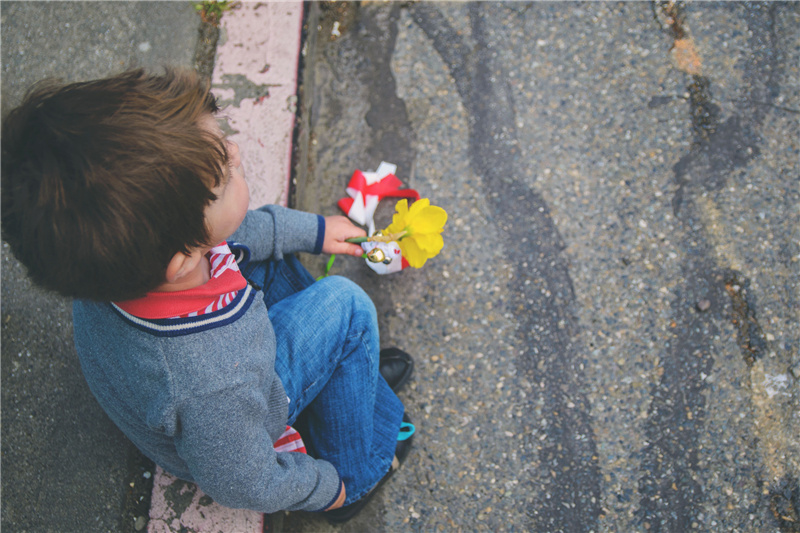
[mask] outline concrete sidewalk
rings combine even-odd
[[[219,508],[190,485],[163,475],[122,435],[96,403],[84,381],[73,345],[70,301],[32,287],[23,269],[4,244],[2,250],[2,527],[10,531],[142,531],[263,531],[262,514]],[[68,82],[96,79],[138,66],[157,71],[163,66],[193,67],[201,22],[190,2],[92,2],[88,3],[2,2],[2,113],[16,106],[29,86],[44,78],[59,78]],[[268,203],[287,205],[303,9],[302,2],[243,2],[223,16],[212,83],[228,121],[228,134],[241,146],[253,207]]]
[[[88,389],[79,367],[72,337],[71,301],[33,288],[23,269],[4,244],[2,248],[2,421],[2,530],[41,532],[135,531],[135,526],[146,523],[152,467],[106,416]],[[138,65],[156,71],[163,65],[191,67],[198,36],[199,18],[189,2],[2,2],[0,8],[2,39],[2,109],[4,113],[19,103],[26,89],[43,78],[54,77],[70,82],[101,78]]]

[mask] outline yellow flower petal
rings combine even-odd
[[[440,207],[430,205],[430,199],[424,198],[413,203],[409,209],[407,199],[398,200],[392,224],[382,231],[385,235],[402,234],[398,243],[404,257],[410,266],[417,268],[423,266],[428,259],[434,257],[442,250],[444,243],[441,233],[447,220],[447,212]]]
[[[396,212],[393,216],[392,223],[384,231],[385,234],[396,233],[402,232],[406,226],[406,220],[408,216],[408,208],[406,199],[401,199],[396,206]]]
[[[432,257],[440,252],[444,245],[443,237],[437,233],[436,234],[416,235],[410,238],[412,240],[416,243],[418,247],[428,253],[429,257]]]
[[[430,206],[430,201],[426,198],[422,198],[414,202],[411,207],[408,213],[408,218],[412,219],[419,216],[420,211]]]
[[[412,234],[420,232],[423,233],[438,232],[442,231],[447,219],[447,214],[444,209],[434,206],[428,206],[418,212],[416,217],[410,223],[408,228]]]
[[[403,256],[411,267],[420,268],[424,265],[428,257],[426,253],[420,249],[415,241],[409,238],[400,241],[399,243],[401,250]]]

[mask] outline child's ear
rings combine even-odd
[[[166,281],[169,283],[175,283],[181,281],[182,278],[188,274],[194,272],[203,256],[202,250],[196,248],[188,255],[182,252],[177,252],[169,262],[166,271]]]

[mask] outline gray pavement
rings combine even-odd
[[[417,356],[416,376],[402,396],[419,432],[409,460],[358,519],[335,529],[315,515],[295,513],[273,517],[275,529],[286,531],[698,531],[795,532],[800,524],[800,384],[800,189],[799,172],[800,4],[691,3],[673,11],[652,3],[363,3],[311,4],[302,80],[295,207],[331,215],[353,169],[373,170],[381,160],[395,162],[401,179],[449,211],[445,251],[422,269],[379,278],[354,258],[338,258],[333,271],[359,281],[377,302],[384,346],[398,345]],[[136,517],[124,510],[130,482],[139,487],[142,462],[99,409],[83,383],[72,346],[69,303],[32,289],[16,261],[2,249],[2,526],[10,531],[114,531],[127,529]],[[28,83],[49,74],[84,80],[149,61],[189,64],[194,50],[196,20],[187,4],[38,4],[2,2],[2,107],[12,106]],[[377,214],[384,225],[392,215],[390,201]],[[317,274],[321,262],[307,262]]]
[[[148,474],[153,468],[107,418],[93,398],[82,377],[72,342],[71,303],[32,287],[21,267],[3,242],[2,259],[2,531],[55,532],[134,531],[137,518],[147,515],[149,502]],[[200,21],[189,2],[1,2],[0,7],[2,38],[2,113],[19,103],[26,89],[41,78],[54,77],[70,81],[94,79],[137,65],[155,69],[165,64],[192,66]]]
[[[422,3],[315,4],[304,77],[304,148],[297,194],[298,207],[331,215],[353,168],[374,169],[382,159],[399,164],[398,176],[450,213],[443,253],[420,269],[378,279],[356,259],[338,261],[334,269],[364,285],[378,305],[383,345],[399,345],[418,357],[416,379],[402,396],[418,428],[416,447],[395,479],[384,487],[369,510],[342,529],[350,531],[797,531],[800,523],[799,350],[800,344],[800,185],[798,163],[800,4],[700,3]],[[300,514],[284,517],[285,531],[326,530],[319,518]],[[393,202],[385,202],[380,215],[388,220]]]

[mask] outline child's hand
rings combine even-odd
[[[361,257],[364,252],[360,245],[345,242],[345,239],[366,236],[365,230],[355,225],[346,216],[331,216],[325,218],[325,232],[322,252],[329,254],[346,254]]]
[[[342,482],[340,495],[334,503],[324,511],[328,511],[340,508],[344,503],[346,496],[345,486],[343,482]]]

